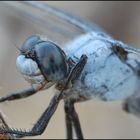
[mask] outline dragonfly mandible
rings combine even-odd
[[[106,33],[98,26],[88,22],[59,9],[49,6],[46,4],[38,2],[23,2],[23,4],[27,4],[35,7],[49,13],[62,19],[82,29],[86,33],[67,43],[62,51],[61,47],[52,41],[42,37],[38,35],[34,35],[27,38],[20,49],[19,48],[20,53],[18,57],[16,62],[18,70],[31,85],[29,89],[0,98],[0,102],[9,101],[23,98],[28,97],[42,90],[44,90],[54,85],[58,92],[54,96],[50,102],[49,106],[47,108],[42,114],[31,130],[27,131],[20,130],[11,128],[4,128],[0,129],[0,133],[8,133],[15,134],[19,138],[27,136],[32,136],[41,135],[46,128],[52,116],[55,112],[60,101],[64,100],[65,119],[66,119],[67,136],[68,140],[73,138],[73,133],[72,129],[74,128],[78,139],[84,139],[78,115],[75,110],[74,103],[85,101],[95,98],[105,101],[125,100],[123,107],[123,109],[134,114],[139,115],[139,94],[140,58],[140,50],[131,47],[124,43],[120,41],[116,40]]]

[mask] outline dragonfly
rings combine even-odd
[[[67,139],[73,139],[73,128],[78,139],[84,139],[83,133],[77,112],[76,112],[74,104],[78,102],[84,102],[96,98],[105,102],[120,100],[124,101],[122,107],[124,111],[140,116],[140,96],[139,92],[140,82],[140,49],[134,48],[120,41],[113,38],[102,29],[93,23],[89,22],[67,12],[44,3],[28,1],[21,3],[41,10],[59,18],[77,27],[83,31],[83,34],[75,38],[70,42],[66,43],[64,50],[55,42],[39,35],[33,35],[27,38],[23,44],[19,49],[20,53],[16,61],[16,68],[31,85],[29,89],[24,90],[20,92],[14,93],[4,97],[0,97],[0,102],[10,101],[25,98],[35,94],[40,91],[45,90],[54,85],[58,92],[54,96],[51,100],[48,106],[37,121],[29,131],[20,129],[9,128],[0,128],[0,133],[7,133],[14,134],[18,139],[27,136],[34,136],[41,135],[47,127],[61,100],[65,101],[64,102],[65,119],[67,132]],[[32,16],[33,20],[37,17]]]

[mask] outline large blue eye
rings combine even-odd
[[[39,44],[37,43],[41,42],[41,40],[39,36],[35,35],[32,36],[27,39],[26,39],[21,48],[21,53],[24,52],[24,53],[30,51],[28,50],[32,50],[36,44]]]
[[[66,59],[64,54],[62,50],[55,44],[49,41],[46,41],[39,43],[35,45],[35,49],[37,60],[37,62],[41,70],[48,80],[55,81],[61,80],[62,79],[66,76],[68,71],[68,67],[66,63]]]
[[[40,70],[47,80],[52,81],[57,81],[62,79],[67,75],[68,71],[68,66],[66,62],[66,57],[63,51],[57,45],[52,42],[43,40],[43,39],[36,35],[29,37],[24,43],[21,49],[22,56],[23,55],[25,55],[25,57],[33,60],[37,63]]]

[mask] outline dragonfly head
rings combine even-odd
[[[31,63],[26,64],[26,70],[24,70],[24,74],[27,75],[30,73],[30,75],[35,74],[35,68],[31,68],[31,64],[36,63],[33,65],[37,65],[42,75],[49,81],[57,81],[61,80],[67,76],[68,72],[68,66],[66,57],[65,53],[61,50],[59,46],[52,42],[47,40],[43,40],[40,36],[35,35],[30,37],[24,42],[24,43],[21,48],[21,54],[24,58],[24,59],[28,61],[29,60],[33,62]],[[17,62],[17,66],[21,73],[23,70],[23,64],[19,64],[19,62]],[[32,66],[35,67],[37,66]],[[30,70],[27,70],[28,69]]]

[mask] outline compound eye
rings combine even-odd
[[[28,52],[28,51],[33,49],[35,45],[41,41],[40,37],[36,35],[34,35],[32,36],[27,39],[26,39],[21,48],[21,53],[25,53]]]
[[[36,53],[37,61],[38,64],[40,69],[43,73],[46,78],[51,81],[57,81],[62,79],[66,76],[68,71],[68,67],[67,65],[65,56],[63,51],[55,44],[49,41],[44,41],[46,42],[43,42],[36,44],[35,49],[34,49]]]

